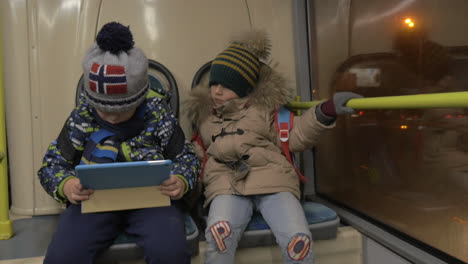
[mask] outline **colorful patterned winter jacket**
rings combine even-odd
[[[143,130],[136,136],[123,141],[120,145],[119,153],[120,161],[138,161],[172,159],[172,169],[171,174],[176,175],[183,179],[187,186],[186,191],[196,186],[200,165],[196,155],[190,143],[186,140],[177,120],[167,104],[165,98],[158,97],[149,95],[143,103],[145,105]],[[44,157],[42,166],[38,172],[38,176],[43,187],[54,199],[60,202],[66,202],[67,200],[63,193],[63,184],[65,179],[75,176],[74,167],[79,163],[86,144],[90,139],[90,135],[99,130],[100,127],[92,113],[94,109],[82,99],[78,106],[73,110],[65,124],[58,138],[51,143]]]

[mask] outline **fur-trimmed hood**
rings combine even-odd
[[[290,84],[283,75],[276,71],[272,65],[262,64],[260,68],[259,76],[259,80],[257,85],[253,92],[246,97],[234,100],[244,100],[247,98],[249,105],[254,105],[260,108],[267,109],[274,109],[293,100],[293,91]],[[211,98],[208,82],[209,82],[209,73],[202,77],[201,83],[191,91],[185,105],[187,106],[185,110],[189,118],[196,124],[203,120],[213,112],[213,104]]]

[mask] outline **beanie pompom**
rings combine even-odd
[[[244,34],[235,39],[233,42],[237,43],[252,53],[258,58],[263,60],[267,59],[270,54],[271,44],[266,32],[258,30],[260,31],[251,31]]]
[[[105,50],[103,51],[108,51],[114,54],[118,54],[122,51],[126,52],[134,47],[134,43],[132,34],[129,28],[117,22],[111,22],[104,25],[96,37],[96,41],[100,49]]]

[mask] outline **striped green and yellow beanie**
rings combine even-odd
[[[236,41],[229,45],[229,47],[219,54],[216,57],[212,62],[210,72],[210,80],[209,85],[216,84],[220,84],[236,93],[241,98],[246,96],[255,89],[259,76],[260,68],[261,64],[260,59],[265,59],[269,56],[270,45],[265,33],[263,32],[249,32],[243,36],[243,37],[240,41]]]

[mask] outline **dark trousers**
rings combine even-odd
[[[93,264],[97,255],[109,247],[117,236],[124,231],[137,237],[137,244],[143,248],[146,262],[150,264],[181,263],[190,263],[190,253],[185,233],[184,222],[184,216],[178,208],[173,206],[122,211],[81,214],[81,205],[72,204],[61,214],[57,229],[48,248],[44,264]]]

